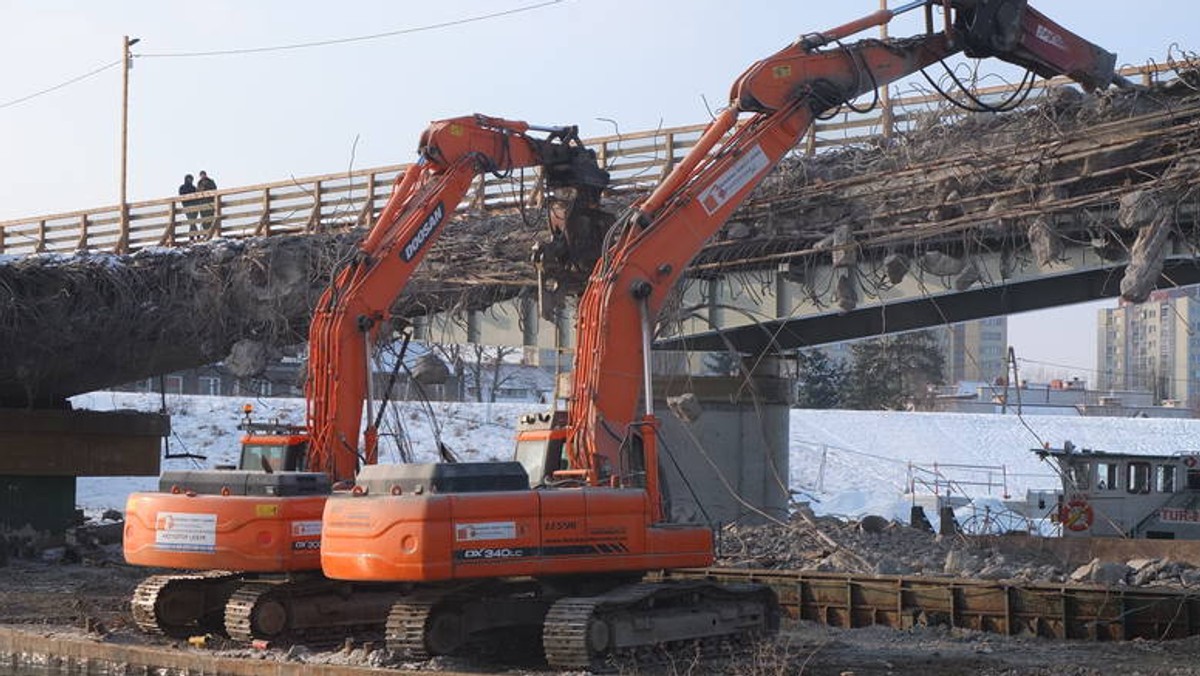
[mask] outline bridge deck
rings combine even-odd
[[[1090,247],[1099,267],[1121,265],[1156,232],[1190,233],[1200,124],[1200,97],[1189,86],[1167,84],[1146,92],[1117,93],[1099,101],[1056,96],[1022,112],[962,118],[943,111],[896,113],[911,129],[887,143],[862,137],[846,148],[786,162],[695,262],[682,305],[714,308],[724,302],[708,293],[714,279],[742,277],[731,303],[753,306],[755,312],[711,312],[702,321],[679,325],[686,333],[709,328],[704,322],[743,324],[763,318],[757,309],[769,306],[767,318],[853,308],[863,301],[1003,286],[1015,277],[1062,273],[1061,259],[1072,244]],[[22,406],[220,359],[238,339],[290,345],[303,340],[312,301],[359,235],[329,233],[372,219],[392,168],[359,176],[319,177],[305,187],[270,185],[219,192],[208,236],[223,237],[173,253],[161,250],[129,256],[86,255],[18,258],[0,266],[0,401]],[[539,234],[536,213],[515,214],[506,199],[521,193],[484,182],[463,217],[446,233],[399,304],[404,316],[485,307],[535,285],[527,248]],[[130,250],[156,242],[181,244],[177,206],[171,198],[131,206],[132,213],[164,208],[166,215],[138,217],[121,229],[115,212],[91,211],[74,214],[77,239],[49,236],[61,216],[0,223],[5,252],[18,253],[52,249],[52,242],[102,243]],[[653,182],[688,144],[682,129],[594,141],[625,191]],[[539,321],[530,313],[506,322],[514,339],[538,345]],[[887,281],[889,255],[900,253],[907,262],[897,282]],[[449,338],[481,340],[470,325],[457,337],[453,320],[441,324]],[[281,218],[283,194],[302,200]],[[1187,236],[1174,238],[1176,248],[1190,252]],[[301,236],[250,237],[284,232],[311,233]],[[871,128],[843,121],[844,130]],[[525,191],[536,204],[535,185]]]

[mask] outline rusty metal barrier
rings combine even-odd
[[[664,578],[704,578],[724,582],[757,582],[774,588],[788,617],[847,629],[881,625],[903,630],[917,626],[946,626],[1010,635],[1028,635],[1048,638],[1111,641],[1139,639],[1179,639],[1200,634],[1200,594],[1182,589],[1111,587],[1042,583],[1018,584],[1009,582],[904,576],[877,576],[790,571],[714,569],[669,571]]]

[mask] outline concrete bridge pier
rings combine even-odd
[[[789,465],[788,452],[790,411],[787,379],[755,375],[749,380],[739,377],[675,377],[656,381],[656,413],[662,421],[660,463],[671,518],[675,521],[749,524],[786,518],[789,498],[788,481]],[[693,422],[684,421],[667,406],[667,399],[691,393],[703,411]]]
[[[0,545],[47,541],[61,535],[74,522],[76,501],[76,478],[80,476],[153,476],[159,473],[161,438],[169,432],[169,416],[128,411],[104,412],[49,409],[0,409]]]

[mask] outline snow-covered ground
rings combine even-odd
[[[912,464],[930,471],[935,463],[944,474],[963,482],[963,490],[995,502],[1007,495],[1022,499],[1027,489],[1055,489],[1059,479],[1031,450],[1045,442],[1059,448],[1067,439],[1080,448],[1145,453],[1172,453],[1200,449],[1200,420],[1042,416],[1029,417],[934,413],[792,410],[790,424],[790,481],[792,490],[810,498],[815,512],[855,517],[872,513],[907,520],[911,496],[905,494]],[[419,461],[436,461],[435,426],[444,442],[463,460],[506,459],[511,456],[517,417],[532,410],[530,404],[493,404],[400,402],[394,410]],[[237,462],[243,398],[168,395],[166,402],[172,423],[169,452],[205,455],[206,460],[165,459],[163,468],[185,468]],[[123,508],[126,496],[133,491],[155,489],[155,477],[80,478],[76,498],[84,509]],[[159,395],[101,392],[73,397],[75,407],[97,410],[130,409],[156,412],[161,406]],[[253,402],[256,419],[303,423],[303,399],[263,399]],[[397,461],[391,438],[382,439],[382,461]]]
[[[1027,490],[1060,488],[1055,470],[1031,451],[1047,443],[1056,448],[1069,440],[1079,448],[1149,454],[1168,454],[1200,449],[1200,419],[1109,418],[1065,416],[1032,416],[823,410],[792,410],[790,424],[790,481],[794,490],[812,488],[815,512],[852,516],[871,513],[908,519],[909,497],[900,496],[907,482],[910,462],[930,471],[935,463],[943,474],[963,483],[963,489],[977,497],[1024,499]]]

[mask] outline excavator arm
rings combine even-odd
[[[729,107],[711,123],[689,154],[651,194],[633,205],[620,219],[580,301],[577,323],[578,342],[567,421],[567,455],[571,468],[561,474],[594,485],[644,485],[651,496],[656,519],[661,518],[648,354],[655,320],[671,290],[693,257],[776,165],[802,139],[815,118],[859,96],[958,53],[992,56],[1032,68],[1041,75],[1068,74],[1090,90],[1110,84],[1115,57],[1058,26],[1027,6],[1026,0],[928,0],[873,14],[830,31],[806,35],[784,49],[752,65],[733,85]],[[914,38],[841,43],[852,34],[886,23],[900,13],[924,8],[927,32]],[[945,13],[940,31],[933,27],[936,6]]]
[[[609,176],[597,166],[594,153],[581,145],[575,127],[533,127],[526,123],[476,115],[435,122],[422,135],[419,148],[420,161],[407,169],[397,180],[388,202],[352,260],[339,273],[317,302],[310,328],[306,391],[309,440],[307,471],[327,472],[335,481],[352,480],[361,462],[372,464],[377,460],[377,432],[372,419],[362,426],[362,410],[369,391],[369,355],[376,340],[394,325],[389,309],[443,230],[477,174],[488,172],[502,174],[514,168],[539,167],[552,202],[561,194],[566,202],[550,210],[566,218],[595,206]],[[531,138],[530,131],[547,132],[546,139]]]

